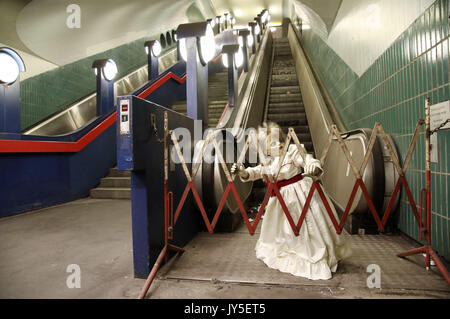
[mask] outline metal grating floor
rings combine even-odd
[[[429,272],[425,268],[425,258],[420,255],[412,256],[406,259],[398,258],[396,254],[416,247],[408,239],[401,235],[358,235],[348,236],[353,251],[353,255],[340,263],[337,271],[331,280],[324,281],[322,280],[314,281],[286,274],[268,267],[261,261],[256,258],[254,248],[259,235],[258,230],[255,236],[251,237],[243,224],[235,233],[222,233],[211,235],[207,233],[199,233],[185,248],[186,252],[181,255],[164,271],[160,275],[160,279],[178,279],[220,282],[291,286],[311,286],[337,288],[367,288],[366,280],[370,274],[366,272],[368,264],[378,264],[381,269],[381,289],[409,289],[413,290],[450,292],[450,288],[434,266]]]

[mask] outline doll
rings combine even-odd
[[[350,250],[343,236],[337,234],[319,195],[315,191],[298,237],[295,236],[279,201],[276,196],[272,194],[268,202],[261,227],[261,232],[255,248],[257,258],[262,260],[268,267],[284,272],[314,280],[327,280],[332,278],[332,273],[337,271],[338,261],[350,256]],[[298,221],[313,182],[311,176],[320,176],[323,172],[320,162],[308,153],[304,162],[295,144],[289,145],[278,179],[280,193],[294,221]],[[264,147],[271,160],[265,165],[245,168],[242,164],[233,164],[231,172],[238,175],[243,182],[255,181],[260,178],[274,180],[278,170],[284,144],[283,132],[277,124],[268,122],[258,129],[258,142]],[[327,197],[329,203],[336,218],[337,214],[331,200]]]

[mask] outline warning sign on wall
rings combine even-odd
[[[450,119],[450,101],[446,101],[441,103],[433,105],[430,108],[431,122],[431,130],[433,130],[440,126],[442,124],[448,119]],[[440,129],[450,129],[450,123],[447,123],[447,125]]]
[[[430,106],[430,128],[432,131],[439,127],[450,118],[450,101],[446,101],[441,103]],[[431,150],[430,159],[432,163],[438,163],[438,139],[437,132],[430,137]],[[444,127],[439,130],[450,129],[450,123],[447,123]]]

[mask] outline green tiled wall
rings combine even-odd
[[[98,54],[38,75],[21,82],[21,126],[22,130],[26,129],[56,112],[65,108],[72,103],[95,91],[96,87],[96,81],[94,73],[91,67],[94,60],[102,58],[111,58],[116,62],[118,69],[117,79],[144,65],[148,62],[144,49],[144,42],[153,39],[159,39],[160,33],[149,38],[143,38]],[[195,22],[205,20],[195,4],[193,4],[185,11],[189,22]],[[166,47],[163,51],[163,53],[171,48]]]
[[[406,155],[416,125],[419,119],[424,119],[424,107],[426,97],[430,97],[432,105],[449,99],[449,0],[438,0],[423,13],[371,66],[361,77],[354,73],[342,59],[313,31],[304,31],[302,42],[348,129],[365,128],[373,128],[375,122],[381,122],[387,133],[393,136],[403,159]],[[437,164],[432,163],[432,244],[439,254],[450,260],[450,217],[449,208],[450,178],[450,130],[438,132],[438,144],[439,160]],[[425,187],[425,157],[424,150],[425,140],[422,132],[407,173],[407,178],[418,206],[420,188]],[[399,229],[419,242],[419,230],[406,197],[406,193],[402,192],[401,202],[399,206]]]
[[[143,49],[145,40],[141,39],[133,42],[75,62],[35,76],[26,80],[21,83],[21,126],[23,130],[52,114],[66,107],[71,103],[95,91],[96,85],[95,75],[91,67],[94,60],[101,58],[112,58],[117,64],[119,73],[117,77],[120,77],[141,66],[146,63],[146,55]]]
[[[21,128],[25,129],[87,95],[96,91],[96,78],[91,66],[94,60],[102,58],[111,58],[116,62],[118,69],[117,79],[146,64],[147,60],[144,48],[144,42],[150,38],[136,40],[132,42],[58,68],[38,75],[21,82]],[[151,38],[159,39],[159,34]]]

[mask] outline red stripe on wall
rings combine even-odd
[[[169,72],[159,79],[153,84],[148,88],[139,94],[138,97],[144,99],[153,92],[170,79],[173,79],[179,83],[179,84],[183,84],[186,80],[186,75],[185,75],[181,78],[171,72]]]
[[[94,128],[76,142],[65,142],[43,141],[17,140],[0,140],[0,153],[48,153],[71,152],[79,152],[108,128],[116,122],[117,111],[115,112]]]
[[[117,111],[110,115],[110,116],[97,126],[90,131],[76,142],[65,142],[43,141],[17,140],[0,140],[0,153],[62,153],[79,152],[108,128],[116,122]],[[137,96],[144,99],[170,79],[173,79],[182,85],[186,80],[186,74],[181,78],[171,72],[169,72],[158,80],[148,88]]]

